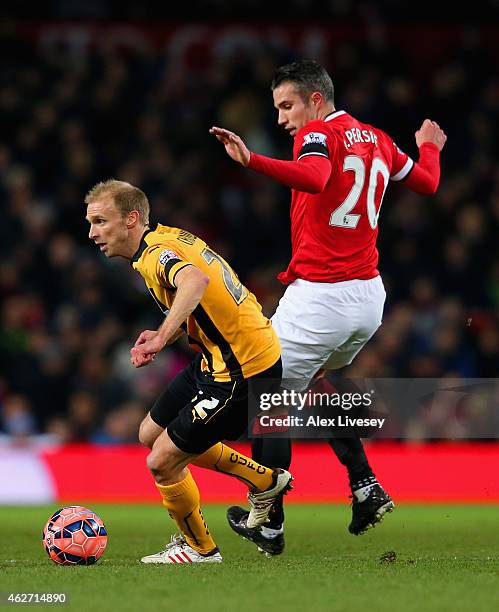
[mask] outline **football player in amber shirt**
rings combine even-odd
[[[422,194],[433,194],[437,190],[440,176],[439,156],[447,137],[437,123],[426,119],[415,134],[420,157],[416,162],[400,150],[390,136],[380,129],[362,122],[345,111],[335,108],[333,83],[327,71],[315,61],[303,60],[278,68],[272,83],[274,105],[278,112],[278,124],[294,138],[293,161],[272,159],[250,151],[239,136],[225,128],[214,127],[210,130],[224,145],[230,157],[244,166],[275,179],[291,188],[291,230],[292,256],[288,267],[278,277],[287,287],[272,320],[281,342],[284,384],[298,391],[306,389],[315,375],[323,368],[336,370],[349,364],[381,325],[385,294],[378,268],[377,234],[380,211],[386,189],[390,181],[400,182],[413,191]],[[393,502],[377,481],[370,467],[359,436],[355,433],[351,437],[332,438],[329,442],[337,457],[347,468],[353,497],[350,533],[360,534],[380,520],[385,513],[393,509]],[[271,523],[258,530],[248,531],[245,526],[247,513],[235,506],[229,510],[229,521],[233,529],[256,543],[270,554],[279,554],[284,547],[282,510],[271,513]],[[257,439],[253,447],[253,458],[261,460],[267,456],[280,456],[279,465],[289,467],[291,456],[289,439]]]
[[[130,260],[132,267],[142,276],[151,295],[165,316],[159,329],[142,331],[131,351],[131,363],[138,368],[150,364],[158,352],[185,332],[198,356],[163,392],[141,424],[138,439],[151,450],[146,461],[166,508],[180,530],[163,551],[141,558],[142,563],[165,564],[208,562],[221,562],[222,558],[202,515],[198,488],[188,468],[189,463],[225,473],[238,479],[249,488],[248,498],[252,507],[248,523],[255,528],[266,522],[272,506],[291,486],[292,475],[286,470],[268,468],[244,456],[221,442],[226,439],[237,439],[245,431],[248,421],[248,380],[257,379],[269,392],[279,389],[282,372],[279,341],[270,321],[264,316],[256,299],[240,282],[229,264],[200,239],[187,231],[158,224],[154,228],[149,225],[149,203],[143,191],[125,182],[110,180],[93,186],[85,198],[90,229],[89,236],[107,257],[120,256]]]

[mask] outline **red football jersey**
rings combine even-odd
[[[286,271],[281,273],[278,278],[287,284],[298,278],[318,282],[336,282],[354,279],[369,279],[377,276],[378,252],[376,246],[378,231],[378,218],[384,194],[389,180],[399,181],[405,178],[413,167],[414,161],[400,150],[389,136],[381,130],[360,122],[342,110],[331,113],[323,120],[313,120],[295,134],[293,160],[299,160],[306,156],[317,155],[329,158],[332,168],[328,183],[322,193],[314,194],[292,189],[291,215],[292,259]]]

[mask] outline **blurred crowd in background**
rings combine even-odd
[[[417,160],[414,132],[426,117],[436,120],[449,136],[442,157],[442,180],[436,197],[420,197],[397,185],[389,186],[380,216],[379,265],[388,294],[383,326],[344,374],[353,377],[496,378],[499,364],[499,75],[499,37],[484,26],[442,26],[442,31],[425,25],[395,27],[367,11],[361,24],[334,25],[196,26],[179,23],[162,31],[160,25],[96,30],[4,22],[0,23],[0,204],[2,215],[0,238],[0,439],[21,443],[34,437],[51,442],[136,443],[138,424],[160,391],[190,361],[190,352],[182,341],[167,349],[148,368],[133,370],[128,352],[141,330],[157,328],[162,316],[125,260],[107,260],[89,240],[83,198],[95,182],[114,177],[140,186],[150,198],[153,220],[192,231],[225,257],[271,316],[284,289],[275,278],[289,260],[289,190],[234,164],[207,131],[216,124],[238,132],[255,151],[289,160],[293,142],[278,128],[269,85],[275,67],[304,56],[316,58],[330,70],[336,89],[336,107],[387,131],[402,149]],[[453,435],[444,414],[439,427],[409,429],[420,437],[446,438]]]

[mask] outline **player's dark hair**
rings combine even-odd
[[[282,66],[275,72],[271,85],[271,90],[273,90],[285,82],[290,82],[296,85],[298,91],[305,102],[313,92],[317,91],[321,93],[325,100],[334,104],[334,88],[332,80],[330,76],[323,66],[314,60],[310,60],[304,59]]]
[[[111,197],[116,207],[119,211],[122,217],[134,210],[138,211],[142,223],[146,226],[149,224],[149,216],[150,208],[148,200],[143,191],[127,182],[111,179],[97,184],[86,194],[85,203],[88,204],[107,197]]]

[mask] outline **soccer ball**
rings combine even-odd
[[[43,531],[43,544],[48,555],[56,563],[62,565],[93,565],[102,555],[106,547],[108,538],[106,529],[100,517],[90,510],[81,506],[70,506],[56,511],[48,520]]]

